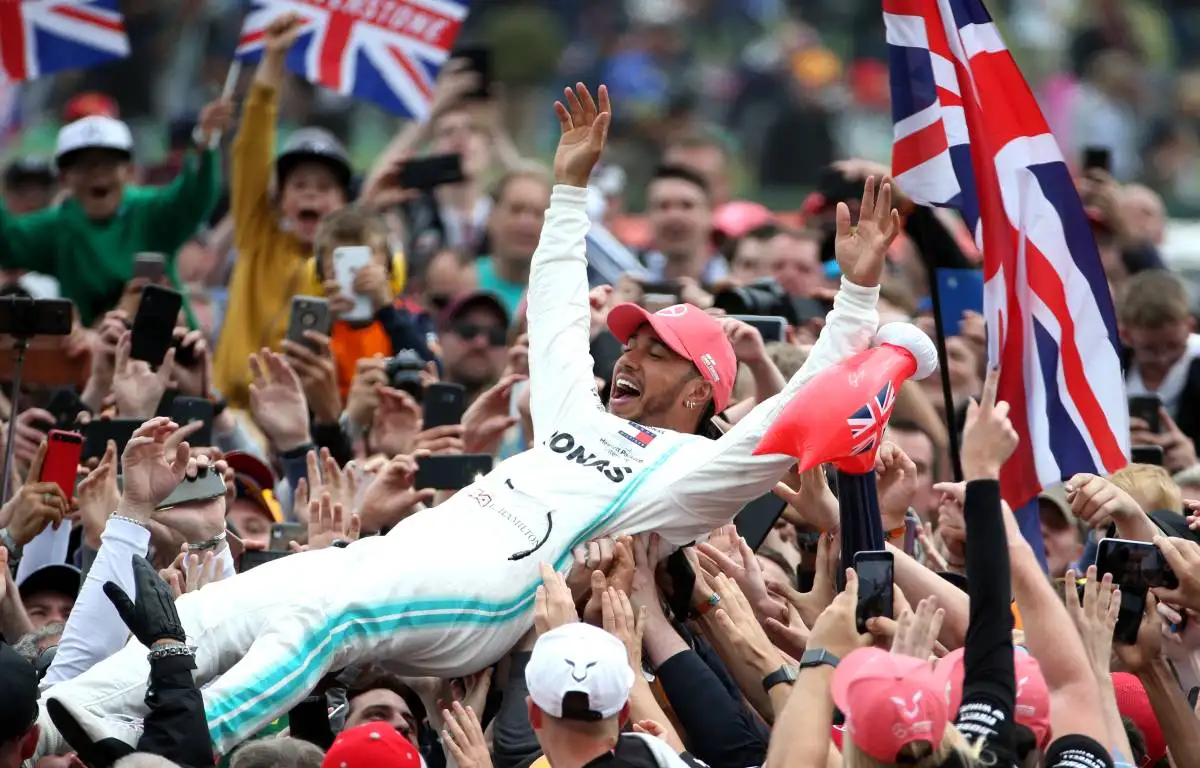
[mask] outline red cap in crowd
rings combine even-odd
[[[1051,733],[1049,689],[1038,663],[1035,658],[1023,649],[1019,648],[1014,650],[1014,665],[1017,688],[1015,719],[1018,724],[1027,728],[1033,733],[1038,748],[1044,750],[1050,741]],[[961,704],[964,675],[964,649],[960,648],[949,653],[938,662],[936,670],[938,677],[943,681],[950,712],[956,714]]]
[[[653,314],[633,303],[624,303],[612,308],[607,320],[609,329],[620,342],[625,343],[645,324],[649,324],[664,344],[677,354],[693,363],[705,379],[712,384],[715,409],[718,414],[727,407],[737,372],[736,356],[720,322],[700,308],[690,304],[679,304],[667,307]]]
[[[119,119],[119,109],[117,103],[111,97],[96,91],[89,91],[74,96],[64,105],[63,121],[67,123],[93,116],[100,116]]]
[[[1119,713],[1133,722],[1141,732],[1145,740],[1147,757],[1143,765],[1153,765],[1167,756],[1167,746],[1160,726],[1142,683],[1135,675],[1124,672],[1113,672],[1111,678]]]
[[[383,723],[369,723],[342,731],[328,750],[321,768],[421,768],[421,758],[417,749],[394,729]]]
[[[832,680],[832,692],[835,703],[846,717],[846,733],[858,750],[880,762],[894,763],[903,748],[911,743],[924,742],[935,748],[940,745],[950,719],[948,706],[932,667],[927,661],[893,654],[879,648],[865,648],[854,651],[840,661]]]
[[[728,237],[734,238],[743,236],[757,228],[773,222],[775,218],[771,210],[761,204],[752,201],[735,200],[721,205],[713,214],[713,229]]]

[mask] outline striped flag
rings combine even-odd
[[[1009,402],[1021,445],[1001,473],[1002,496],[1015,508],[1035,498],[1041,489],[1080,472],[1107,474],[1127,464],[1129,449],[1128,416],[1112,300],[1091,229],[1067,165],[1028,86],[980,0],[882,0],[889,50],[894,124],[893,172],[899,187],[917,203],[958,209],[984,255],[985,305],[991,363],[1000,365],[999,397]]]

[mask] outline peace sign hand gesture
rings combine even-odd
[[[555,178],[557,183],[577,187],[587,187],[592,169],[602,154],[611,120],[611,107],[606,86],[599,86],[599,107],[584,83],[579,82],[574,89],[564,88],[566,106],[560,101],[555,102],[555,111],[560,123],[561,135],[554,161]]]
[[[885,261],[886,253],[901,229],[899,214],[892,206],[892,182],[884,178],[876,193],[876,180],[874,176],[868,176],[865,181],[857,228],[852,228],[849,207],[843,202],[837,203],[835,249],[836,259],[844,275],[850,282],[863,287],[874,287],[879,285]]]

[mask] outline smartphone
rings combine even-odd
[[[202,422],[204,426],[199,431],[187,437],[187,442],[193,446],[213,446],[212,423],[215,417],[215,408],[212,402],[204,398],[176,396],[171,404],[169,415],[173,421],[181,426],[197,421]]]
[[[183,300],[182,296],[178,291],[158,285],[147,285],[143,291],[136,315],[132,325],[131,358],[148,362],[153,368],[161,365],[167,351],[174,344],[174,331]]]
[[[946,336],[959,336],[959,328],[966,311],[983,314],[983,272],[979,269],[964,269],[940,268],[935,270],[937,283],[940,312],[939,320]]]
[[[461,423],[465,408],[465,388],[459,384],[440,383],[431,383],[425,388],[422,402],[423,410],[423,417],[422,428],[426,430],[436,427],[455,425]]]
[[[1162,402],[1158,394],[1145,394],[1128,396],[1129,416],[1145,421],[1150,431],[1157,434],[1161,432],[1162,426],[1160,416]]]
[[[80,400],[75,390],[67,388],[61,388],[54,392],[45,408],[55,419],[55,428],[70,431],[76,423],[79,413],[91,410]]]
[[[758,330],[765,343],[785,341],[788,323],[786,318],[777,316],[733,315],[732,319],[740,321]]]
[[[1156,466],[1164,466],[1164,452],[1162,446],[1153,446],[1142,445],[1131,447],[1131,463],[1144,464]]]
[[[64,299],[33,299],[22,296],[10,295],[0,298],[0,334],[29,339],[35,336],[65,336],[71,333],[74,317],[74,306],[71,301]]]
[[[398,181],[401,188],[415,190],[430,190],[443,185],[463,182],[465,178],[461,162],[461,154],[444,154],[425,157],[407,161],[400,170]]]
[[[158,284],[165,275],[166,263],[164,255],[160,253],[143,252],[136,254],[134,264],[134,278],[146,279],[150,284]]]
[[[491,471],[493,466],[493,457],[486,454],[464,454],[460,455],[435,455],[424,458],[419,461],[414,487],[419,489],[460,490],[470,485]]]
[[[84,460],[92,458],[101,458],[105,451],[107,442],[111,440],[116,443],[116,450],[119,457],[133,434],[143,423],[141,419],[94,419],[81,430],[85,438],[82,456]]]
[[[1121,602],[1116,623],[1113,634],[1113,641],[1125,645],[1136,645],[1138,634],[1146,607],[1147,590],[1131,587],[1127,589],[1123,587],[1120,592]]]
[[[289,542],[294,541],[300,544],[307,544],[308,526],[302,523],[274,523],[271,528],[268,551],[289,552]]]
[[[222,475],[211,468],[206,468],[193,479],[186,479],[177,486],[156,508],[160,510],[188,503],[206,501],[217,498],[225,494],[226,486]]]
[[[1105,147],[1085,147],[1083,153],[1082,166],[1084,170],[1090,170],[1097,169],[1107,172],[1111,170],[1111,150]]]
[[[475,90],[465,95],[465,99],[480,100],[489,98],[491,94],[493,77],[492,72],[492,58],[490,48],[480,46],[462,47],[453,54],[454,58],[460,58],[469,62],[469,69],[477,74],[479,78],[479,85]]]
[[[286,334],[286,338],[291,341],[304,346],[315,352],[319,351],[316,344],[304,336],[304,331],[314,331],[326,336],[330,334],[332,327],[332,314],[326,299],[314,297],[297,296],[292,299],[290,320]]]
[[[1197,701],[1200,696],[1200,686],[1193,686],[1189,691],[1187,697],[1189,708],[1194,711],[1197,705]]]
[[[1098,574],[1111,573],[1115,584],[1124,589],[1141,590],[1155,587],[1178,588],[1178,578],[1161,552],[1152,543],[1111,538],[1104,538],[1099,541],[1096,563]]]
[[[854,554],[854,568],[858,578],[858,600],[856,608],[856,620],[859,633],[867,633],[866,620],[879,617],[893,618],[894,593],[894,562],[892,553],[887,551],[861,551]]]
[[[750,548],[755,551],[760,547],[785,509],[786,503],[772,492],[768,492],[744,506],[738,513],[734,520],[739,536],[745,539]]]
[[[59,486],[68,500],[73,498],[83,447],[84,438],[80,433],[54,429],[48,433],[47,440],[48,444],[39,479],[40,482],[52,482]]]
[[[369,297],[355,293],[353,285],[357,272],[371,263],[373,250],[368,246],[342,246],[334,249],[332,256],[334,275],[342,293],[354,301],[353,307],[341,314],[341,318],[353,322],[361,322],[369,320],[374,316]]]
[[[240,560],[240,572],[244,572],[251,569],[287,556],[289,552],[280,551],[258,550],[252,550],[248,549],[242,553]]]

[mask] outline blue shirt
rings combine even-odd
[[[486,256],[478,259],[476,263],[477,267],[479,290],[495,294],[502,302],[510,318],[515,317],[526,289],[525,285],[509,281],[496,274],[491,256]]]

